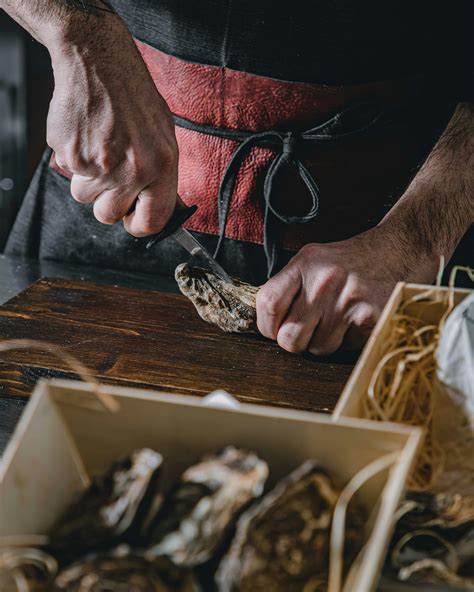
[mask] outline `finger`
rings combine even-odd
[[[138,191],[132,187],[127,189],[121,187],[107,190],[102,193],[95,199],[94,206],[94,215],[98,221],[104,224],[111,225],[119,221],[127,215],[135,202]]]
[[[161,185],[155,185],[142,190],[138,196],[133,211],[124,216],[124,227],[130,234],[136,237],[143,237],[160,232],[164,227],[172,215],[175,208],[177,197],[176,188],[172,191],[168,190],[163,191]]]
[[[100,176],[100,168],[95,163],[86,161],[80,154],[71,152],[53,152],[52,157],[58,168],[70,175],[77,174],[94,178]]]
[[[361,349],[367,340],[371,333],[381,312],[379,308],[366,304],[360,304],[352,313],[351,322],[344,339],[343,345],[344,349],[355,350]]]
[[[276,339],[281,325],[288,312],[295,297],[298,293],[301,287],[302,281],[301,274],[296,266],[290,262],[285,268],[269,280],[258,291],[256,300],[257,312],[257,325],[260,332],[266,337],[270,339]]]
[[[346,333],[348,328],[348,322],[342,317],[328,310],[326,315],[322,317],[309,343],[308,350],[313,354],[319,356],[328,355],[337,351],[343,342]]]
[[[51,158],[53,167],[58,169],[64,174],[68,176],[72,175],[72,173],[69,168],[65,161],[59,158],[59,157],[56,152],[53,151]]]
[[[277,339],[278,344],[284,349],[291,352],[301,352],[306,350],[321,316],[320,308],[316,305],[314,301],[308,301],[307,292],[303,289],[296,298],[290,308],[289,312],[278,330]]]
[[[86,177],[75,173],[72,177],[70,189],[72,197],[78,202],[84,204],[88,204],[94,202],[98,196],[108,189],[107,182],[104,180],[90,177]]]

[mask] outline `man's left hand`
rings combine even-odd
[[[257,322],[259,330],[264,336],[277,341],[282,348],[291,352],[301,352],[307,350],[316,355],[326,355],[334,352],[343,344],[349,348],[359,347],[368,337],[397,281],[431,282],[440,263],[433,257],[429,259],[410,249],[406,241],[393,232],[381,227],[377,227],[347,240],[326,244],[309,244],[302,248],[283,270],[269,280],[259,291],[257,297]]]

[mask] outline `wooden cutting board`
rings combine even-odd
[[[223,388],[242,401],[318,411],[331,411],[350,373],[354,362],[347,355],[325,359],[317,359],[309,355],[289,354],[263,337],[226,334],[201,320],[191,303],[182,296],[171,294],[60,280],[42,279],[4,305],[0,307],[0,340],[26,338],[49,341],[59,345],[75,356],[96,374],[99,380],[105,383],[203,396],[218,388]],[[28,396],[39,377],[74,377],[65,364],[47,352],[35,351],[0,352],[0,395]]]

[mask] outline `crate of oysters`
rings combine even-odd
[[[399,283],[386,306],[343,392],[333,415],[335,422],[352,417],[419,427],[423,430],[423,442],[414,467],[409,477],[407,494],[397,513],[398,520],[389,547],[385,569],[387,576],[416,585],[435,584],[442,588],[474,590],[474,290],[455,288],[456,274],[465,273],[474,282],[474,270],[467,268],[454,268],[447,287],[405,284]]]
[[[336,423],[327,415],[240,404],[222,391],[205,399],[95,384],[82,368],[78,369],[90,382],[55,380],[38,382],[2,459],[0,494],[0,589],[4,592],[52,590],[78,592],[208,592],[370,591],[376,587],[396,512],[421,441],[421,429],[347,418]]]

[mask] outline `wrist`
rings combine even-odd
[[[84,59],[90,58],[97,60],[97,55],[105,51],[110,52],[111,48],[116,47],[117,41],[126,38],[131,38],[129,33],[121,19],[115,13],[103,11],[99,14],[95,12],[84,12],[71,8],[67,8],[62,11],[61,17],[56,19],[45,26],[42,41],[49,51],[54,69],[63,63],[80,56]]]
[[[407,192],[374,229],[376,233],[392,246],[391,251],[398,254],[413,274],[409,281],[424,283],[430,283],[436,276],[440,262],[440,257],[443,256],[446,262],[450,259],[456,244],[448,245],[443,234],[434,232],[426,223],[426,218],[430,216],[430,204],[419,195]]]

